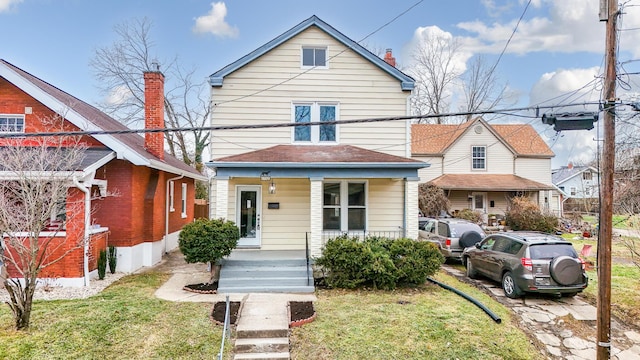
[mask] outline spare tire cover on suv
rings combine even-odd
[[[482,235],[476,231],[470,230],[465,232],[461,235],[459,239],[459,243],[462,248],[465,248],[473,246],[482,240]]]
[[[582,283],[582,265],[579,260],[568,256],[560,256],[553,259],[550,264],[550,274],[557,283],[563,285],[569,285]]]

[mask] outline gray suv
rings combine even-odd
[[[436,244],[445,258],[461,259],[463,251],[466,247],[472,246],[481,241],[485,234],[480,226],[472,222],[466,220],[454,218],[420,218],[419,240],[423,240],[430,241]]]
[[[468,277],[473,278],[482,275],[501,283],[506,296],[510,298],[516,298],[521,296],[526,292],[548,293],[567,296],[573,296],[585,289],[588,284],[588,277],[584,268],[584,261],[580,259],[572,244],[557,236],[536,232],[527,232],[517,231],[494,234],[487,237],[475,246],[465,250],[462,255]]]

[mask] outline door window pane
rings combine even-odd
[[[257,209],[256,210],[257,192],[255,191],[241,191],[241,197],[240,202],[241,210],[240,223],[240,236],[243,238],[255,238],[257,235],[256,231]]]

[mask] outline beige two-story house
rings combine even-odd
[[[483,213],[486,221],[489,214],[502,215],[508,207],[510,197],[528,195],[544,209],[554,208],[552,200],[551,158],[555,155],[549,147],[530,124],[491,124],[479,117],[461,124],[413,124],[412,129],[412,155],[414,159],[430,163],[430,167],[419,170],[420,182],[432,183],[445,190],[452,205],[452,211],[470,209]]]
[[[309,245],[312,255],[319,255],[325,240],[340,233],[417,237],[418,224],[417,209],[418,170],[429,165],[411,157],[410,120],[372,121],[367,119],[405,116],[409,114],[409,97],[414,86],[414,80],[317,17],[312,16],[243,57],[210,75],[212,105],[211,125],[218,129],[213,131],[210,149],[212,160],[206,165],[215,172],[211,185],[210,213],[212,218],[225,218],[236,222],[242,232],[238,247],[268,250],[302,250]]]

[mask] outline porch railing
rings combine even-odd
[[[310,258],[309,239],[309,233],[305,233],[305,246],[306,262],[307,282],[307,286],[310,286],[311,280],[310,276],[311,276],[309,268],[310,262]]]
[[[222,360],[224,352],[225,339],[230,341],[231,337],[230,320],[230,304],[229,297],[227,294],[226,298],[225,315],[222,336],[221,340],[220,351],[217,357],[218,360]]]
[[[351,231],[347,232],[339,231],[323,231],[321,241],[321,245],[323,249],[329,239],[335,238],[341,236],[347,235],[351,238],[356,238],[361,241],[368,237],[381,237],[393,239],[397,239],[401,238],[405,236],[405,231],[401,230],[389,231]],[[307,240],[311,233],[306,233]]]

